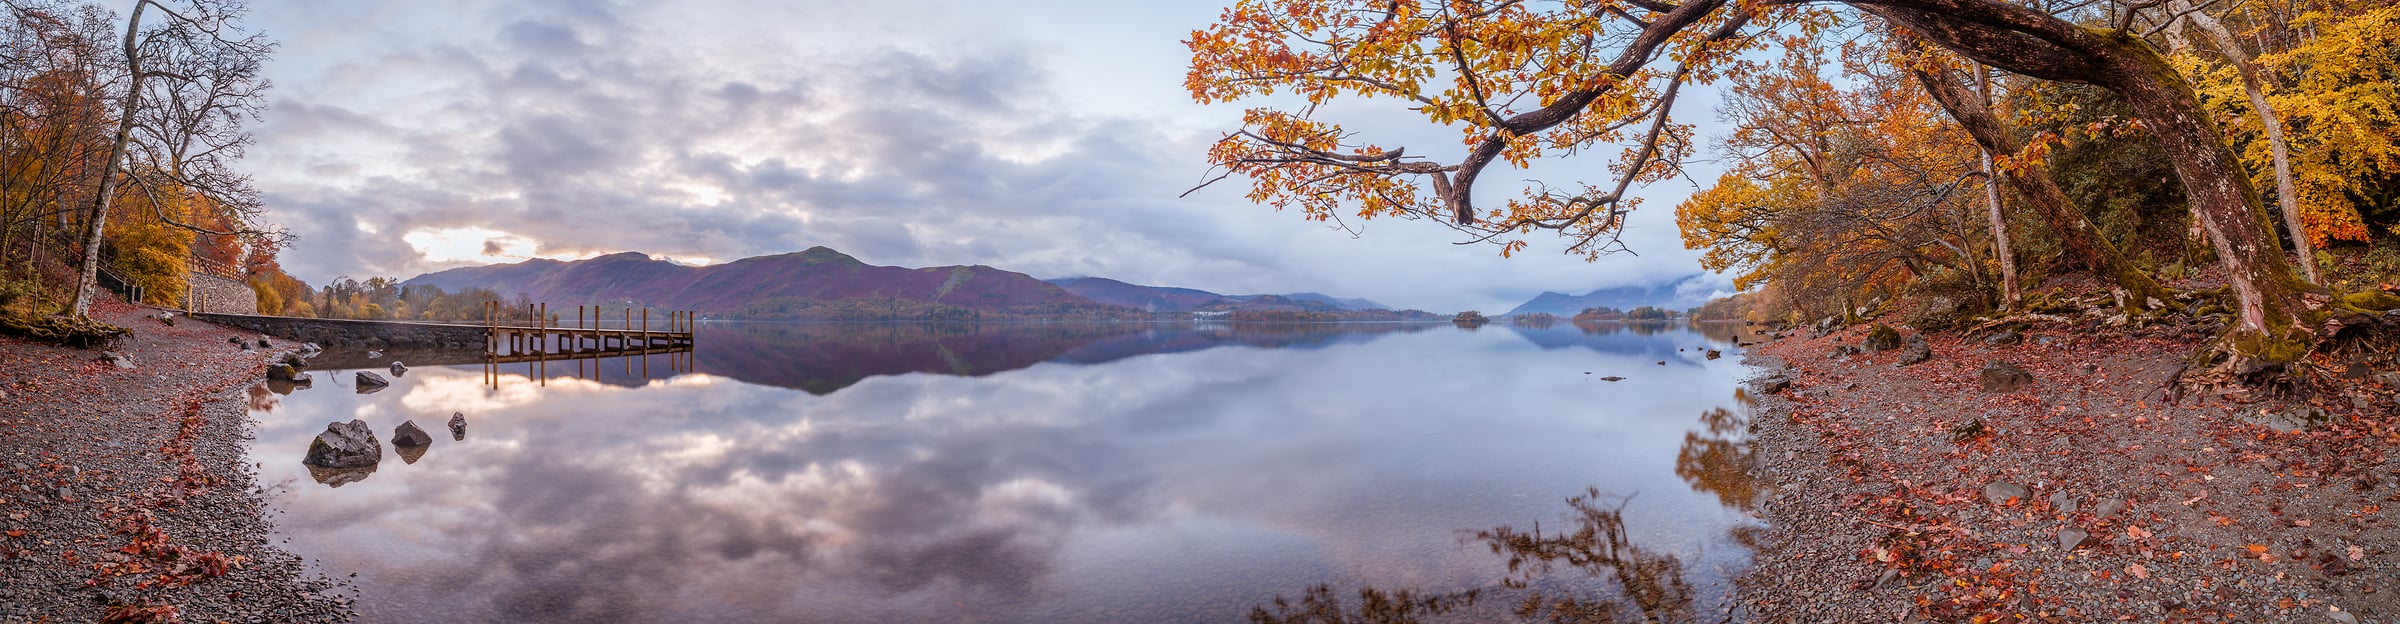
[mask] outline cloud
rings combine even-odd
[[[672,8],[612,3],[430,4],[406,11],[386,6],[316,7],[260,17],[287,42],[269,75],[279,87],[250,162],[274,217],[303,237],[284,262],[307,279],[416,273],[472,263],[514,260],[489,248],[477,258],[438,254],[405,242],[410,233],[479,228],[521,236],[546,258],[628,251],[727,259],[828,245],[881,265],[987,264],[1042,276],[1093,275],[1234,292],[1320,291],[1429,308],[1503,307],[1541,290],[1583,290],[1630,281],[1662,282],[1690,272],[1691,260],[1653,220],[1636,219],[1642,253],[1595,265],[1544,255],[1501,262],[1490,247],[1452,245],[1460,235],[1425,223],[1376,224],[1364,239],[1249,204],[1232,183],[1179,199],[1207,168],[1200,155],[1239,110],[1183,104],[1173,89],[1181,71],[1177,40],[1195,25],[1162,20],[1097,25],[1056,6],[988,15],[988,7],[961,4],[920,19],[877,12],[727,1]],[[1113,33],[1095,40],[1126,48],[1120,55],[1086,49],[1094,43],[1049,44],[1059,31]],[[788,35],[763,27],[792,20],[812,25]],[[821,23],[826,13],[858,23]],[[1429,132],[1427,144],[1456,142]]]

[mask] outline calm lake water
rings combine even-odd
[[[899,324],[702,324],[693,354],[501,365],[494,385],[481,363],[422,363],[376,394],[355,394],[347,367],[382,369],[389,361],[336,353],[318,358],[315,388],[250,391],[258,435],[252,450],[287,546],[326,575],[353,579],[368,621],[947,622],[1219,622],[1367,609],[1361,592],[1459,622],[1510,618],[1535,594],[1541,607],[1642,619],[1718,621],[1756,533],[1734,327],[1517,326],[1065,324],[959,327]],[[365,420],[388,445],[394,427],[411,418],[437,440],[415,461],[391,451],[373,473],[312,474],[300,459],[329,421]],[[443,427],[454,411],[470,422],[462,442]]]

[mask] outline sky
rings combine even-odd
[[[275,221],[299,237],[283,257],[286,269],[313,284],[340,277],[408,276],[457,266],[638,251],[697,265],[827,246],[882,266],[990,265],[1043,278],[1094,276],[1231,293],[1315,291],[1429,310],[1503,310],[1539,293],[1670,282],[1702,271],[1676,236],[1672,206],[1693,189],[1684,179],[1649,187],[1624,239],[1631,250],[1589,263],[1546,234],[1512,259],[1431,221],[1350,221],[1348,231],[1246,201],[1240,178],[1184,194],[1207,177],[1206,146],[1236,126],[1246,103],[1200,106],[1181,87],[1189,58],[1180,41],[1215,18],[1227,0],[978,2],[942,0],[893,3],[743,0],[663,2],[422,0],[402,3],[269,0],[252,4],[248,23],[281,43],[265,72],[273,87],[245,163]],[[1457,135],[1385,100],[1333,106],[1322,113],[1417,154],[1458,144]],[[1485,174],[1489,182],[1542,176],[1553,185],[1606,175],[1599,157]],[[1687,91],[1678,121],[1713,126],[1714,91]],[[1518,184],[1483,184],[1478,203],[1495,202]],[[1689,178],[1714,179],[1701,162]]]

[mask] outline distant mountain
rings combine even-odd
[[[1328,304],[1343,310],[1384,310],[1393,309],[1388,306],[1374,301],[1362,298],[1356,298],[1342,299],[1319,293],[1311,292],[1278,295],[1285,298],[1303,301],[1310,301]]]
[[[1674,281],[1651,286],[1629,286],[1594,290],[1581,295],[1572,295],[1556,292],[1545,292],[1510,310],[1506,315],[1520,315],[1538,313],[1549,313],[1564,317],[1572,316],[1587,308],[1604,307],[1626,310],[1642,306],[1649,306],[1678,311],[1696,307],[1706,302],[1713,290],[1700,273]]]
[[[1155,312],[1176,312],[1215,309],[1339,311],[1388,310],[1389,306],[1363,298],[1342,299],[1314,292],[1262,295],[1225,295],[1197,289],[1138,285],[1095,276],[1046,280],[1071,292],[1097,302],[1123,306]],[[1258,301],[1256,305],[1240,306],[1236,303]],[[1305,305],[1301,302],[1322,304],[1322,307]]]
[[[1337,305],[1321,301],[1297,299],[1280,295],[1255,295],[1242,298],[1230,298],[1201,307],[1195,310],[1208,312],[1227,311],[1327,312],[1339,312],[1345,310]]]
[[[1111,279],[1094,277],[1045,280],[1072,293],[1097,302],[1156,312],[1180,312],[1227,300],[1226,296],[1196,289],[1137,285]]]
[[[940,309],[1040,313],[1106,307],[1054,285],[1022,274],[980,265],[910,268],[869,265],[830,248],[814,247],[802,252],[747,258],[719,265],[685,266],[630,252],[568,262],[538,259],[512,264],[459,268],[422,275],[404,282],[403,286],[438,286],[448,290],[485,287],[506,296],[523,295],[553,307],[592,304],[628,304],[695,310],[704,314],[796,318],[847,317],[891,311],[891,316],[912,316]]]

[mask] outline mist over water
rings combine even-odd
[[[688,356],[503,364],[493,385],[480,361],[445,363],[431,354],[393,354],[413,367],[381,393],[354,394],[342,366],[381,369],[389,362],[346,353],[319,358],[316,387],[283,394],[253,389],[254,451],[288,545],[326,574],[354,580],[369,621],[957,621],[1002,622],[1241,621],[1250,614],[1359,609],[1359,591],[1439,598],[1448,618],[1479,621],[1512,615],[1525,595],[1579,600],[1622,617],[1716,616],[1755,529],[1733,327],[1384,325],[988,324],[703,324]],[[365,420],[382,439],[412,418],[438,439],[413,462],[390,451],[375,471],[323,485],[299,461],[328,421]],[[441,430],[454,411],[469,422],[463,442]],[[1603,555],[1578,567],[1555,556],[1568,550]]]

